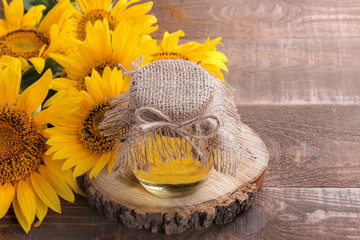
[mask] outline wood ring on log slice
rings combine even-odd
[[[125,177],[116,176],[116,174],[110,174],[104,169],[97,177],[92,179],[86,174],[78,178],[79,184],[87,194],[89,204],[105,215],[107,219],[121,222],[124,226],[134,229],[147,229],[153,232],[163,231],[167,234],[179,234],[188,229],[199,229],[208,227],[212,224],[224,224],[233,220],[238,214],[243,212],[250,206],[263,182],[268,162],[268,154],[265,145],[257,134],[244,124],[241,136],[249,149],[257,158],[252,162],[244,160],[240,169],[240,174],[236,177],[222,174],[216,171],[213,172],[205,183],[193,194],[184,198],[168,199],[156,197],[145,190],[131,173]]]

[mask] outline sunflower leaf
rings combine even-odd
[[[32,66],[26,70],[22,72],[22,77],[20,89],[20,92],[22,92],[42,77],[43,74],[50,68],[52,72],[53,76],[53,78],[59,77],[63,69],[56,61],[48,57],[45,61],[45,66],[43,71],[41,74],[37,73],[37,72],[34,66]],[[43,103],[44,103],[57,92],[51,89],[50,89],[47,96],[44,100]]]
[[[63,69],[56,61],[48,57],[45,61],[45,65],[44,69],[41,74],[37,73],[37,72],[34,66],[32,66],[26,70],[22,72],[22,79],[21,83],[20,90],[23,91],[28,87],[38,80],[49,68],[51,69],[53,74],[53,78],[59,77]]]
[[[24,0],[24,7],[26,11],[29,11],[30,8],[37,5],[43,5],[47,7],[43,13],[45,15],[56,5],[58,1],[56,0]]]
[[[25,90],[28,87],[38,80],[40,77],[40,76],[36,71],[34,67],[33,66],[22,72],[22,77],[20,89],[21,92]]]

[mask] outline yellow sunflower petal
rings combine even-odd
[[[30,224],[34,221],[35,217],[36,209],[36,202],[34,194],[31,187],[27,181],[20,180],[18,183],[17,188],[16,195],[19,205],[24,216],[28,224]]]
[[[40,174],[51,184],[58,195],[64,199],[70,202],[74,202],[75,201],[75,197],[69,186],[65,183],[65,181],[52,172],[50,169],[45,166],[40,166],[39,169]]]
[[[130,7],[126,9],[123,13],[124,16],[122,17],[126,20],[131,20],[131,18],[137,20],[137,18],[139,18],[143,20],[148,19],[148,17],[152,17],[152,15],[144,15],[147,13],[152,9],[153,4],[154,3],[150,1],[142,4],[137,4]],[[116,10],[112,11],[113,12],[117,11]]]
[[[116,159],[114,155],[114,152],[111,152],[111,157],[110,157],[108,162],[107,165],[107,170],[110,174],[115,164]]]
[[[111,46],[111,38],[108,20],[106,18],[102,21],[98,19],[92,26],[91,22],[87,22],[86,28],[87,36],[84,42],[84,45],[87,46],[90,51],[89,53],[94,54],[93,57],[97,57],[98,60],[105,60],[107,56],[111,56],[112,49]]]
[[[60,126],[54,125],[57,126],[56,128],[52,127],[53,128],[48,128],[44,129],[44,132],[53,136],[58,135],[56,136],[60,136],[64,134],[64,127],[62,126]],[[78,131],[78,126],[74,127],[73,125],[69,123],[69,126],[65,126],[69,128],[67,129],[71,129],[73,130],[72,132]],[[61,123],[63,119],[59,120],[61,121],[56,121],[59,123]],[[66,134],[68,134],[67,130],[65,133]]]
[[[38,5],[30,8],[28,12],[26,13],[22,19],[22,21],[21,25],[24,27],[34,27],[38,24],[42,17],[43,12],[46,8],[46,6],[42,5]]]
[[[102,77],[103,91],[105,93],[105,97],[109,98],[111,97],[115,97],[119,96],[120,92],[124,92],[129,91],[131,79],[129,75],[124,77],[123,78],[122,71],[115,68],[111,71],[111,69],[107,67],[104,71]]]
[[[68,78],[73,79],[78,79],[83,77],[83,73],[88,71],[87,70],[85,65],[84,67],[84,62],[79,61],[75,56],[77,56],[76,54],[69,56],[65,56],[61,54],[50,54],[48,55],[52,58],[66,70],[67,76]]]
[[[56,135],[60,135],[59,136],[64,134],[63,132],[60,132],[65,129],[66,129],[78,132],[79,131],[79,127],[82,122],[82,121],[81,117],[84,115],[84,111],[82,109],[78,109],[78,110],[70,114],[66,115],[66,117],[52,122],[53,125],[59,127],[60,127],[60,131],[56,131],[56,134],[53,134],[54,138],[55,136]],[[65,133],[66,136],[68,134],[66,133]],[[56,130],[57,128],[53,129]]]
[[[111,157],[111,152],[107,152],[107,153],[102,154],[98,160],[97,161],[95,165],[90,172],[89,175],[90,178],[97,177],[97,176],[100,172],[105,166],[110,159]]]
[[[20,96],[18,102],[18,109],[27,112],[28,114],[32,114],[41,104],[47,95],[51,85],[52,79],[52,73],[50,69],[45,72],[45,73],[41,78],[25,90]]]
[[[36,215],[38,219],[38,221],[33,225],[36,227],[40,226],[40,225],[42,222],[47,213],[48,209],[47,205],[35,194],[36,206],[37,204],[36,211]]]
[[[77,143],[79,141],[78,136],[74,136],[70,135],[71,136],[66,135],[68,136],[55,136],[50,139],[48,139],[47,144],[51,145],[60,144],[66,143],[67,144]]]
[[[113,13],[115,15],[120,15],[122,12],[123,11],[130,6],[130,5],[140,1],[141,0],[129,0],[131,1],[125,0],[121,0],[117,2],[115,6],[111,9],[111,13]]]
[[[19,58],[21,62],[22,70],[25,70],[29,68],[30,67],[32,66],[28,63],[28,61],[22,57]]]
[[[112,40],[113,55],[116,56],[117,62],[121,63],[126,69],[131,70],[131,63],[141,56],[142,52],[140,51],[143,49],[140,45],[141,39],[141,30],[138,25],[132,25],[126,22],[122,21],[123,22],[119,22],[116,28],[113,33]]]
[[[112,83],[111,79],[111,75],[112,71],[110,67],[108,66],[107,65],[103,71],[102,76],[99,80],[101,79],[100,83],[101,83],[102,90],[101,90],[105,95],[103,96],[110,97],[110,96],[106,95],[108,94],[111,92],[110,88]],[[115,66],[114,71],[117,71],[117,69]]]
[[[86,77],[85,80],[86,88],[88,92],[93,98],[94,102],[100,102],[104,100],[105,98],[105,97],[102,90],[104,86],[104,84],[102,84],[102,79],[98,72],[94,69],[93,69],[91,77]]]
[[[60,149],[52,156],[54,160],[59,159],[65,159],[73,156],[78,154],[79,152],[84,150],[84,149],[83,145],[77,144],[70,144],[66,146],[61,147],[63,148],[61,149]],[[67,167],[69,165],[64,165],[66,166],[62,169],[68,169],[74,166],[74,165]],[[66,163],[69,164],[71,163]]]
[[[0,69],[4,69],[5,67],[9,66],[9,64],[13,62],[15,58],[16,60],[17,58],[10,56],[6,55],[2,55],[0,59]]]
[[[77,101],[74,97],[74,102],[57,103],[43,110],[34,117],[34,121],[39,125],[41,125],[49,123],[58,119],[62,116],[73,112],[79,108],[80,106],[79,102],[83,99],[81,98],[80,97]]]
[[[8,105],[9,106],[13,106],[18,96],[20,88],[21,78],[21,64],[19,60],[15,59],[14,59],[4,71],[3,74],[3,80],[2,78],[3,83],[6,87],[6,101]]]
[[[32,57],[34,58],[30,58],[29,60],[33,65],[38,73],[41,74],[42,70],[43,71],[45,64],[45,59],[44,59],[40,57]]]
[[[5,20],[4,19],[0,19],[0,35],[2,35],[6,34],[8,30],[7,29],[7,24]]]
[[[108,93],[107,97],[114,97],[118,96],[120,92],[124,91],[128,91],[130,86],[130,82],[131,80],[129,76],[123,78],[122,73],[122,71],[115,68],[111,72],[109,77],[105,68],[103,75],[104,82],[108,84],[107,89]]]
[[[107,11],[109,8],[111,4],[112,0],[104,0],[100,1],[96,0],[90,0],[82,1],[84,0],[79,0],[77,1],[81,10],[86,10],[84,11],[91,9],[101,9]]]
[[[23,213],[19,203],[16,197],[15,196],[13,203],[13,208],[16,216],[21,226],[27,234],[29,232],[31,228],[31,224],[28,223]]]
[[[49,32],[52,25],[55,24],[59,25],[59,28],[62,29],[66,22],[72,15],[76,10],[71,5],[69,0],[60,0],[46,15],[42,20],[39,25],[38,30],[41,32]]]
[[[0,219],[4,217],[8,210],[14,198],[15,194],[15,190],[14,185],[13,187],[11,183],[5,183],[4,185],[0,186]]]
[[[181,30],[175,32],[170,34],[166,31],[164,34],[163,39],[160,45],[161,49],[164,51],[173,52],[177,52],[179,38],[181,37],[185,37],[185,33]]]
[[[74,177],[77,177],[85,173],[91,169],[95,166],[98,160],[98,156],[91,156],[90,158],[84,159],[79,159],[75,168],[74,169],[73,173]]]
[[[227,57],[223,53],[216,51],[216,46],[221,43],[221,38],[217,38],[211,41],[208,37],[205,42],[201,44],[197,42],[188,42],[184,44],[178,45],[180,35],[183,36],[183,32],[181,30],[171,34],[167,32],[164,33],[162,41],[158,48],[154,49],[154,51],[148,55],[153,57],[152,61],[157,61],[163,59],[181,59],[188,60],[195,63],[201,62],[201,66],[211,74],[223,80],[224,77],[221,70],[227,71],[228,70],[225,64],[227,61]]]
[[[82,196],[86,197],[86,195],[79,187],[77,183],[76,179],[73,175],[71,170],[67,170],[63,171],[61,169],[61,165],[62,167],[64,161],[59,160],[55,161],[52,160],[48,157],[44,157],[44,162],[47,167],[55,174],[64,180],[71,188],[74,192],[81,195]]]
[[[65,160],[65,161],[61,169],[62,170],[67,170],[75,166],[80,162],[85,161],[82,159],[86,159],[91,158],[90,153],[89,153],[84,149],[82,149],[82,151],[77,153]],[[78,175],[73,175],[76,177],[86,172],[87,171],[83,172]]]
[[[83,0],[78,0],[76,1],[80,9],[83,13],[88,12],[86,11],[92,8],[90,6],[89,8],[88,1],[84,0]]]
[[[21,22],[24,14],[24,10],[23,1],[21,0],[14,0],[8,5],[7,1],[6,0],[2,0],[3,3],[5,16],[8,28],[10,29],[8,30],[13,30],[17,29],[21,27]]]
[[[157,30],[157,26],[151,26],[157,22],[157,18],[153,15],[146,15],[152,8],[153,4],[154,3],[150,1],[142,4],[137,4],[130,7],[121,13],[118,12],[116,15],[121,16],[119,20],[131,21],[135,24],[141,24],[146,22],[149,24],[145,24],[148,26],[145,33],[143,34],[149,34]],[[111,11],[112,13],[116,11]]]
[[[40,199],[49,207],[56,212],[61,213],[61,210],[60,201],[54,189],[53,188],[46,179],[39,174],[34,172],[31,176],[31,181],[32,185]]]
[[[76,89],[78,85],[78,83],[77,81],[65,78],[54,78],[52,84],[51,89],[52,89],[59,92],[59,91],[64,90],[69,90],[69,88],[73,88]]]
[[[0,107],[2,107],[6,105],[6,86],[4,80],[4,71],[1,71],[0,69],[0,97],[1,95],[0,100]]]
[[[43,55],[43,57],[48,57],[49,53],[58,52],[64,52],[82,44],[82,42],[76,39],[71,36],[71,31],[68,29],[69,25],[65,25],[68,27],[64,27],[61,31],[57,24],[53,24],[50,29],[50,44],[46,50]]]

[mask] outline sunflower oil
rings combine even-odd
[[[195,192],[198,188],[208,177],[211,171],[211,164],[207,167],[202,166],[200,162],[193,159],[193,154],[190,153],[191,148],[189,144],[186,144],[186,148],[188,157],[181,159],[176,159],[169,156],[169,153],[165,152],[167,158],[167,162],[163,163],[161,156],[157,149],[163,149],[163,147],[172,147],[174,150],[178,140],[179,141],[185,141],[175,137],[170,138],[170,141],[166,140],[164,136],[162,142],[159,135],[157,139],[158,148],[150,145],[147,153],[150,169],[149,171],[137,170],[132,171],[143,187],[149,192],[157,196],[167,198],[178,198],[187,196]]]

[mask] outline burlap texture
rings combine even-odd
[[[154,62],[132,72],[132,80],[129,93],[121,94],[116,98],[112,99],[112,105],[100,126],[103,134],[109,138],[119,138],[115,148],[119,147],[116,158],[116,164],[114,170],[124,174],[129,168],[149,170],[149,161],[146,152],[150,145],[162,154],[163,163],[167,161],[167,155],[180,160],[190,153],[205,166],[212,164],[216,170],[226,174],[236,175],[241,161],[245,158],[250,159],[255,158],[245,146],[240,136],[242,122],[235,106],[233,99],[232,89],[220,80],[212,76],[200,66],[189,61],[173,59],[167,59]],[[179,145],[166,147],[166,142],[159,147],[156,143],[156,138],[159,134],[168,138],[177,137],[187,141],[179,141]],[[188,143],[193,148],[191,153],[185,152]]]

